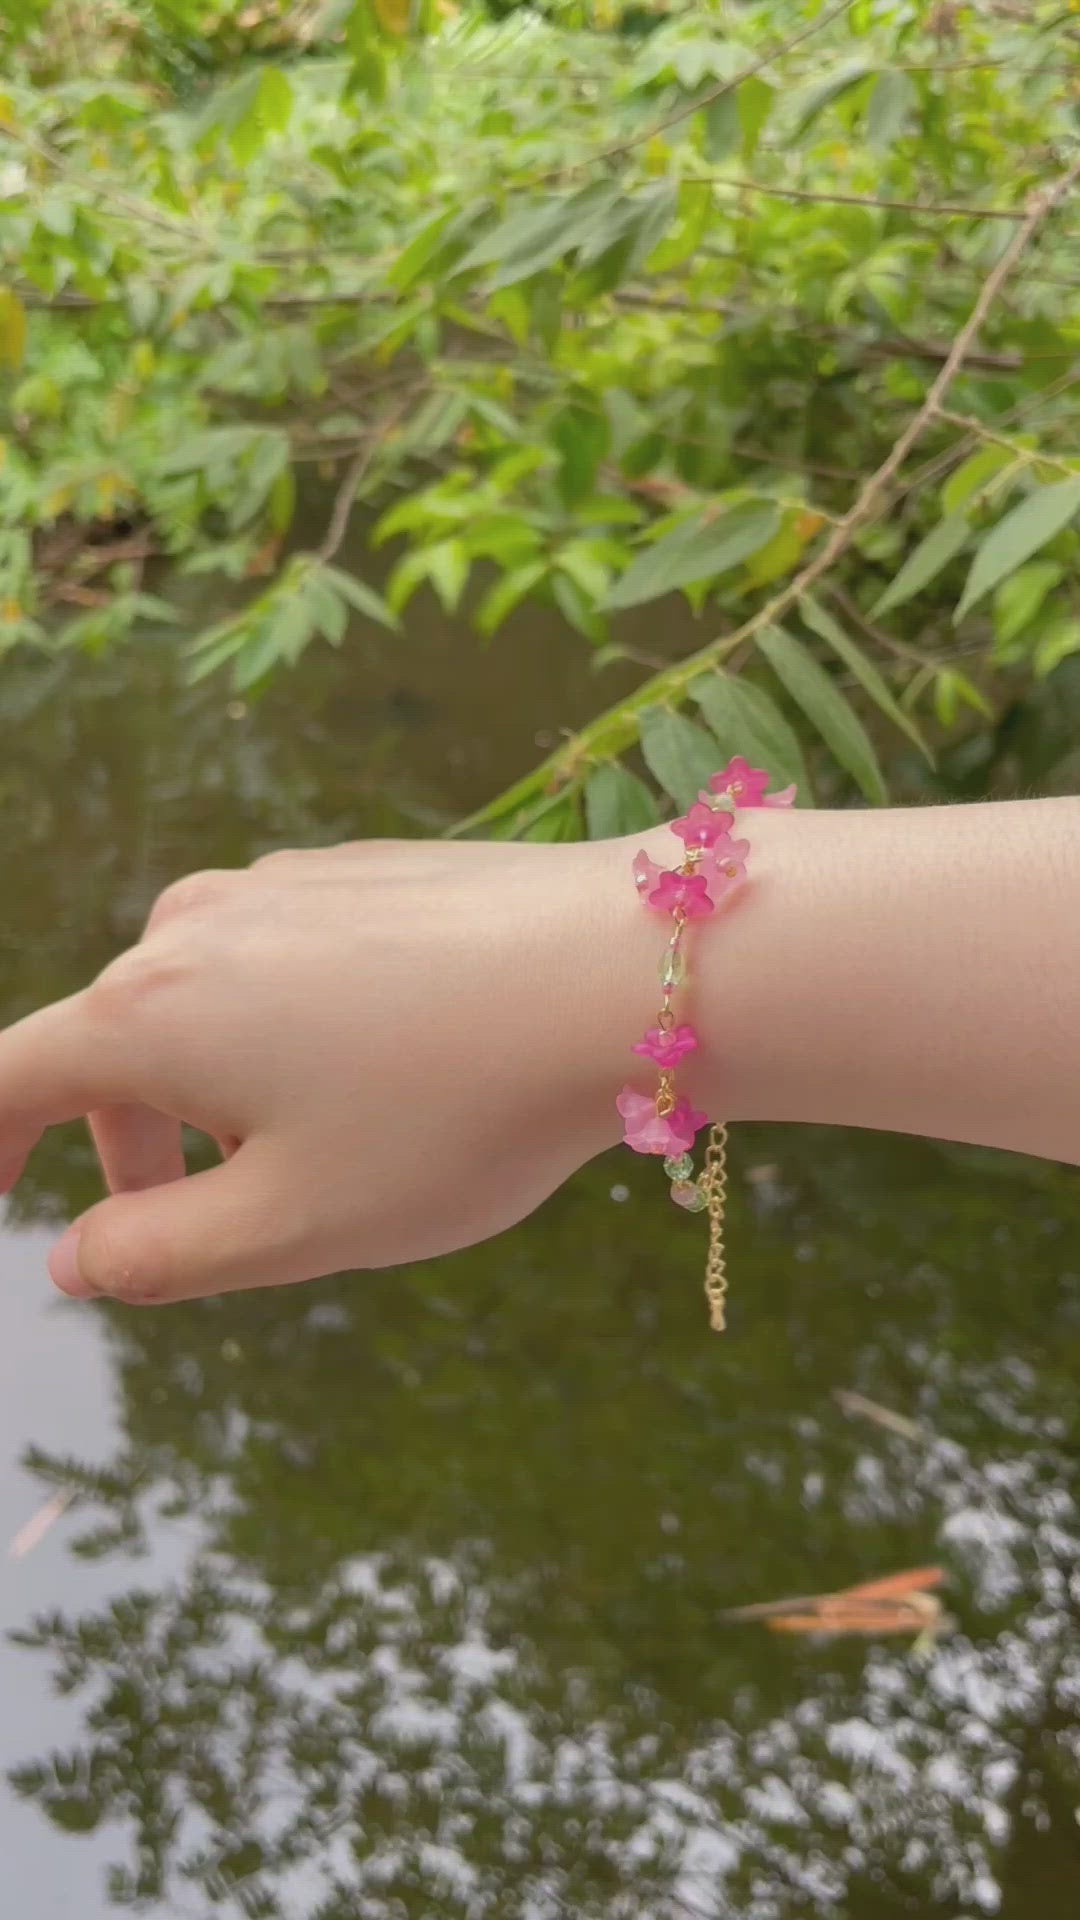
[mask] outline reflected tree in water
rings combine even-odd
[[[1036,1870],[1067,1886],[1080,1864],[1078,1505],[1071,1373],[1078,1338],[1057,1256],[1076,1204],[1056,1170],[1016,1168],[1004,1228],[999,1192],[966,1157],[837,1140],[826,1164],[812,1135],[772,1156],[735,1225],[744,1305],[729,1347],[707,1340],[697,1310],[694,1236],[674,1242],[646,1187],[613,1207],[603,1164],[552,1203],[527,1232],[437,1267],[140,1316],[110,1311],[129,1445],[103,1473],[39,1456],[42,1478],[80,1486],[84,1551],[120,1553],[163,1526],[184,1525],[194,1541],[187,1575],[91,1614],[40,1619],[23,1636],[81,1703],[84,1730],[71,1752],[27,1760],[13,1782],[65,1829],[117,1828],[116,1905],[287,1920],[503,1920],[503,1916],[773,1920],[1009,1910]],[[922,1657],[898,1643],[776,1643],[762,1628],[719,1623],[723,1605],[883,1572],[930,1557],[947,1565],[955,1631]],[[844,1420],[830,1397],[840,1380],[918,1416],[925,1441]],[[1013,1294],[1022,1250],[1028,1294]]]

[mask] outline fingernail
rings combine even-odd
[[[48,1271],[55,1286],[66,1295],[77,1298],[91,1297],[94,1291],[83,1279],[79,1269],[78,1251],[81,1229],[79,1224],[71,1226],[50,1252],[47,1262]]]

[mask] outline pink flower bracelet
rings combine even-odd
[[[697,1133],[711,1122],[676,1090],[676,1068],[701,1045],[692,1024],[678,1020],[673,1004],[675,992],[686,984],[685,935],[691,922],[706,919],[745,882],[750,842],[732,837],[736,810],[793,805],[795,787],[769,795],[770,775],[737,755],[711,781],[687,813],[671,823],[671,830],[685,845],[685,857],[676,868],[662,868],[641,850],[632,861],[637,894],[649,909],[669,917],[672,927],[660,962],[661,1005],[654,1024],[632,1048],[633,1053],[653,1062],[659,1072],[655,1092],[644,1093],[627,1083],[615,1101],[624,1123],[625,1144],[640,1153],[662,1156],[674,1202],[688,1211],[709,1213],[710,1237],[705,1288],[713,1330],[724,1330],[727,1286],[723,1240],[726,1181],[726,1126],[713,1124],[701,1175],[695,1176],[693,1150]]]

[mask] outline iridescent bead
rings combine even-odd
[[[691,1179],[694,1165],[692,1155],[687,1152],[678,1156],[665,1159],[663,1163],[663,1170],[666,1176],[673,1182],[685,1182]]]
[[[688,1181],[676,1181],[671,1188],[671,1199],[686,1211],[694,1213],[704,1210],[708,1204],[706,1195],[698,1184]]]
[[[660,984],[666,991],[684,984],[686,979],[686,963],[679,946],[670,944],[665,950],[660,969]]]

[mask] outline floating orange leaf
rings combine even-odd
[[[942,1605],[933,1590],[944,1584],[945,1574],[939,1566],[911,1569],[823,1595],[802,1596],[730,1610],[720,1617],[731,1622],[763,1621],[771,1631],[826,1635],[854,1634],[875,1635],[903,1633],[932,1636],[943,1630],[946,1619]]]

